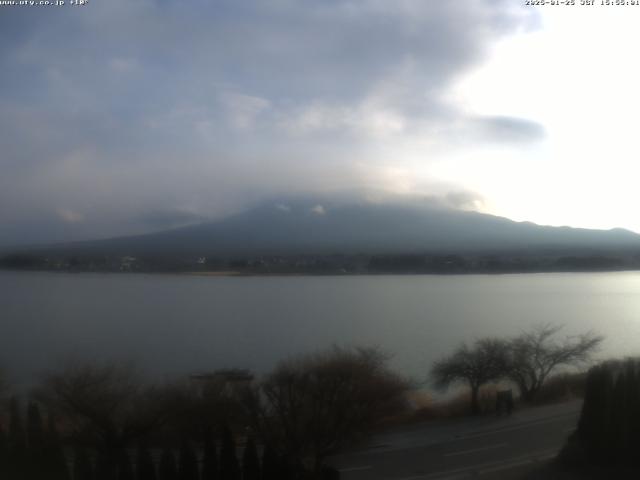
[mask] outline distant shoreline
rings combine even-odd
[[[503,275],[524,275],[560,273],[564,274],[597,273],[640,272],[640,268],[635,267],[611,269],[567,269],[563,270],[557,269],[486,271],[479,270],[434,272],[420,271],[387,271],[337,272],[283,272],[234,271],[230,270],[220,271],[162,271],[158,270],[150,271],[143,270],[121,271],[109,270],[55,269],[24,269],[0,267],[0,272],[33,273],[87,274],[115,274],[165,275],[205,277],[342,277],[379,276],[463,276],[472,275],[494,276]]]
[[[197,276],[215,276],[242,276],[244,273],[237,271],[187,271],[183,272],[175,272],[178,274]]]
[[[10,254],[0,258],[0,268],[25,271],[166,273],[205,276],[303,276],[352,275],[395,275],[510,274],[568,272],[608,272],[640,270],[640,251],[598,251],[482,252],[343,254],[276,254],[224,256],[220,255],[196,255],[183,253],[161,254],[131,252],[127,254],[88,252],[27,252]]]

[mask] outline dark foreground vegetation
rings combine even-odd
[[[414,401],[416,392],[409,381],[389,368],[388,357],[375,348],[339,348],[282,361],[272,372],[258,379],[247,370],[220,370],[169,383],[147,384],[131,366],[116,364],[75,364],[43,376],[40,384],[21,400],[3,387],[4,408],[0,413],[0,478],[70,480],[285,480],[338,479],[340,474],[326,462],[330,456],[358,443],[378,428],[438,416],[468,413],[470,402],[472,414],[503,409],[509,414],[513,406],[512,392],[498,389],[496,382],[518,386],[521,401],[530,404],[558,399],[586,388],[587,401],[580,428],[586,439],[610,425],[597,413],[603,408],[614,411],[606,402],[629,405],[635,401],[626,382],[640,378],[636,364],[617,367],[623,372],[619,378],[602,369],[590,374],[586,387],[582,375],[550,376],[561,365],[576,365],[584,362],[603,339],[590,333],[556,341],[557,327],[543,326],[511,339],[480,339],[470,347],[464,345],[431,368],[434,382],[442,387],[461,380],[469,387],[463,410],[457,400],[446,403],[449,412],[443,413],[442,406],[420,406]],[[588,453],[597,448],[581,438],[580,448]],[[628,417],[615,417],[614,425],[622,425]],[[607,437],[608,444],[620,445],[621,440]],[[633,431],[626,430],[630,439]]]
[[[564,478],[640,478],[640,458],[638,454],[640,447],[640,359],[628,359],[623,361],[608,361],[590,369],[587,375],[583,407],[576,431],[571,435],[555,466],[555,471]]]
[[[624,360],[610,360],[593,367],[585,375],[583,404],[577,427],[569,437],[558,457],[544,465],[533,468],[518,477],[528,480],[583,480],[635,479],[640,478],[640,458],[638,454],[640,447],[640,358],[629,358]]]
[[[327,456],[364,437],[376,423],[407,408],[405,393],[410,386],[406,380],[389,370],[386,357],[374,349],[336,349],[327,352],[286,361],[258,382],[245,370],[227,370],[193,377],[182,382],[160,385],[146,385],[130,367],[119,365],[78,365],[47,375],[40,386],[31,393],[26,404],[12,397],[0,421],[0,479],[105,480],[203,480],[336,479],[340,474],[325,463]]]

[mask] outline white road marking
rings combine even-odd
[[[504,447],[508,445],[507,443],[499,443],[501,444],[497,444],[478,448],[474,449],[467,450],[444,454],[445,457],[448,457],[464,455],[472,453],[494,449],[500,448]]]

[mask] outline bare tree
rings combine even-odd
[[[283,362],[256,388],[249,392],[247,403],[251,412],[254,426],[269,445],[278,445],[293,463],[294,468],[319,471],[326,456],[358,437],[366,434],[377,421],[406,407],[404,395],[409,386],[408,382],[387,368],[388,358],[376,349],[348,349],[334,348],[326,352],[302,357]]]
[[[479,339],[470,347],[463,343],[453,354],[436,362],[431,369],[431,377],[438,388],[445,389],[455,383],[465,383],[469,386],[471,393],[471,413],[476,414],[480,413],[479,400],[479,391],[481,386],[506,376],[508,364],[508,347],[505,341],[492,338]]]
[[[68,426],[76,436],[92,444],[106,463],[106,467],[114,468],[120,458],[122,452],[132,441],[146,434],[163,423],[166,418],[168,410],[167,404],[163,401],[165,394],[155,387],[146,387],[130,366],[115,364],[83,364],[69,367],[61,372],[49,374],[45,379],[43,385],[36,392],[36,396]]]
[[[528,402],[532,401],[551,373],[559,366],[578,365],[587,362],[603,341],[603,337],[590,332],[573,337],[567,337],[560,341],[554,338],[563,327],[546,324],[535,327],[530,331],[524,333],[510,341],[509,348],[510,353],[509,368],[509,378],[518,386],[522,399]]]
[[[203,428],[210,428],[226,424],[231,425],[246,425],[245,411],[240,400],[245,387],[253,382],[254,376],[249,370],[241,369],[220,369],[213,372],[191,375],[187,383],[182,384],[184,405],[190,405],[189,410],[185,409],[180,420],[183,424],[183,428],[190,424],[193,430],[202,433]]]

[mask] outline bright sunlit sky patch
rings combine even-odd
[[[455,99],[472,112],[490,115],[507,115],[535,120],[545,127],[546,139],[519,151],[491,148],[481,152],[468,152],[454,161],[446,161],[436,170],[443,178],[460,181],[470,188],[486,194],[488,210],[516,219],[546,223],[601,228],[624,227],[640,231],[637,206],[640,202],[640,191],[637,186],[640,155],[639,119],[640,113],[640,66],[634,52],[640,43],[640,7],[610,7],[597,5],[592,7],[558,8],[554,7],[539,8],[542,28],[505,39],[493,46],[489,61],[461,81],[455,89]]]
[[[103,237],[159,230],[232,214],[261,201],[295,195],[349,195],[377,201],[396,195],[438,198],[445,204],[545,224],[603,228],[622,227],[640,231],[638,176],[640,79],[636,50],[640,42],[640,6],[525,6],[523,0],[286,0],[262,1],[94,0],[84,7],[0,7],[0,233],[0,245]]]

